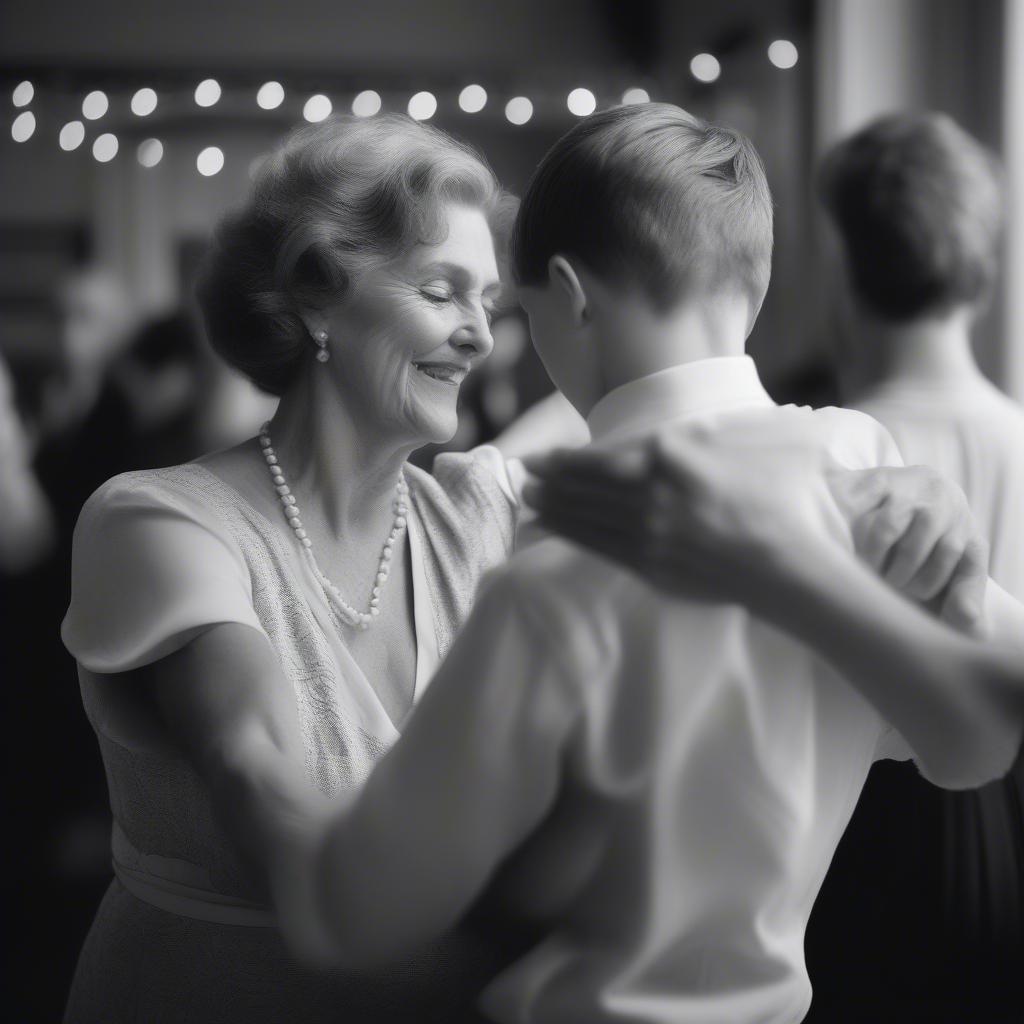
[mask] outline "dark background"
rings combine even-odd
[[[776,398],[821,404],[835,399],[829,310],[811,176],[815,158],[830,141],[882,111],[929,107],[946,110],[986,144],[1009,157],[1013,189],[1024,130],[1024,109],[1010,0],[743,0],[715,3],[674,0],[522,0],[516,3],[302,0],[15,2],[0,6],[0,99],[9,122],[26,109],[37,119],[33,136],[19,143],[6,128],[0,141],[0,357],[8,366],[30,456],[55,518],[53,546],[33,567],[3,577],[5,739],[8,803],[4,1001],[12,1021],[58,1020],[78,948],[110,874],[105,787],[98,752],[80,706],[74,664],[59,645],[58,628],[67,600],[67,550],[77,509],[90,490],[119,469],[186,460],[210,445],[250,434],[272,405],[210,363],[190,325],[191,280],[213,222],[245,193],[253,161],[300,119],[306,97],[320,91],[345,112],[357,91],[375,89],[387,110],[404,110],[411,94],[428,89],[439,101],[433,122],[479,146],[509,190],[520,193],[542,152],[576,120],[565,104],[570,88],[588,87],[603,108],[633,86],[749,133],[765,160],[777,211],[773,286],[749,346]],[[893,823],[915,816],[925,837],[938,828],[933,810],[906,784],[904,767],[882,766],[869,783],[871,817],[857,816],[812,921],[807,951],[816,992],[811,1021],[1024,1021],[1007,950],[965,927],[961,907],[937,897],[946,888],[925,844],[908,850],[893,841]],[[63,367],[67,312],[60,285],[82,267],[100,267],[123,282],[133,341],[119,356],[118,382],[74,429],[48,431],[44,395]],[[485,440],[550,387],[514,316],[502,325],[498,357],[467,398],[458,445]],[[1021,289],[1003,285],[977,335],[978,358],[989,376],[1009,390],[1024,390]],[[168,387],[174,372],[189,373],[191,402],[147,432],[131,410],[141,366]],[[471,81],[485,86],[490,100],[479,114],[461,112],[457,93]],[[268,112],[255,105],[256,89],[266,80],[280,81],[287,94],[282,107]],[[795,43],[800,60],[789,70],[772,66],[766,48],[776,38]],[[721,77],[704,84],[691,75],[690,60],[703,51],[718,57]],[[503,108],[512,96],[529,96],[535,112],[526,125],[510,125]],[[223,150],[224,169],[209,178],[196,172],[196,155],[207,145]],[[109,111],[94,122],[81,117],[82,98],[97,88],[109,96]],[[220,102],[202,109],[192,99],[196,83],[209,76],[223,87]],[[158,108],[146,118],[132,114],[129,99],[142,86],[158,91]],[[86,142],[68,153],[57,145],[60,128],[83,119]],[[160,138],[165,156],[155,167],[141,167],[135,149],[148,138]],[[108,163],[93,159],[92,143],[101,132],[117,135],[120,150]],[[33,84],[33,99],[19,110],[11,93],[25,79]]]

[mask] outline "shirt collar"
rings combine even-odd
[[[597,441],[644,433],[667,421],[692,415],[750,406],[762,406],[775,404],[761,384],[754,362],[749,356],[709,358],[667,368],[617,387],[596,403],[587,419],[592,438]]]

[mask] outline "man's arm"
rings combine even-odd
[[[993,622],[1004,643],[983,643],[953,631],[899,595],[868,568],[836,545],[821,548],[815,557],[796,563],[779,579],[776,600],[762,606],[757,614],[799,639],[837,669],[904,737],[925,777],[946,789],[974,788],[1005,775],[1018,755],[1024,722],[1024,610],[992,583],[988,602]]]
[[[987,647],[959,636],[898,595],[835,539],[847,529],[836,505],[821,458],[806,446],[679,432],[651,447],[637,444],[614,451],[591,449],[532,466],[541,480],[525,496],[539,511],[542,524],[636,571],[663,589],[692,597],[738,603],[802,640],[833,665],[906,737],[927,776],[952,789],[979,785],[1007,771],[1020,738],[1024,689],[1024,609],[995,588],[985,603],[995,641]],[[974,559],[965,570],[956,562],[948,586],[962,588],[962,606],[970,609],[987,580]],[[871,503],[874,526],[886,524],[886,509]],[[916,555],[907,560],[920,571],[934,561]],[[914,530],[910,543],[927,548],[928,536]],[[885,528],[883,539],[890,547],[898,532]],[[877,558],[880,565],[890,564],[891,555]]]
[[[576,713],[576,703],[552,650],[516,580],[505,573],[487,588],[410,720],[406,732],[376,768],[356,800],[329,824],[318,855],[316,903],[344,963],[365,965],[386,961],[450,927],[484,888],[498,864],[537,826],[556,798],[564,739]]]

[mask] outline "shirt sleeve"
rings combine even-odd
[[[403,736],[375,770],[354,803],[330,828],[325,853],[335,888],[331,905],[345,908],[345,930],[356,932],[365,948],[398,952],[449,927],[479,894],[500,862],[538,825],[555,800],[560,781],[563,750],[578,707],[577,692],[522,586],[513,575],[501,571],[485,587],[471,616],[412,716]]]
[[[155,482],[135,483],[114,477],[88,500],[79,518],[73,538],[71,603],[61,628],[62,641],[81,666],[96,673],[122,672],[150,664],[182,647],[202,631],[220,623],[235,622],[262,629],[253,607],[248,571],[241,554],[224,529],[196,503]]]
[[[490,445],[483,445],[464,453],[444,453],[435,458],[433,476],[456,505],[471,512],[473,520],[500,531],[506,552],[512,551],[516,530],[523,508],[521,494],[526,478],[526,471],[519,459],[506,459],[498,449]]]

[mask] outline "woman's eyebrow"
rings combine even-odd
[[[435,274],[448,277],[464,286],[474,281],[474,273],[464,266],[447,261],[435,261],[421,268],[420,275],[427,275]],[[481,290],[486,293],[499,289],[502,283],[495,279],[487,282]]]

